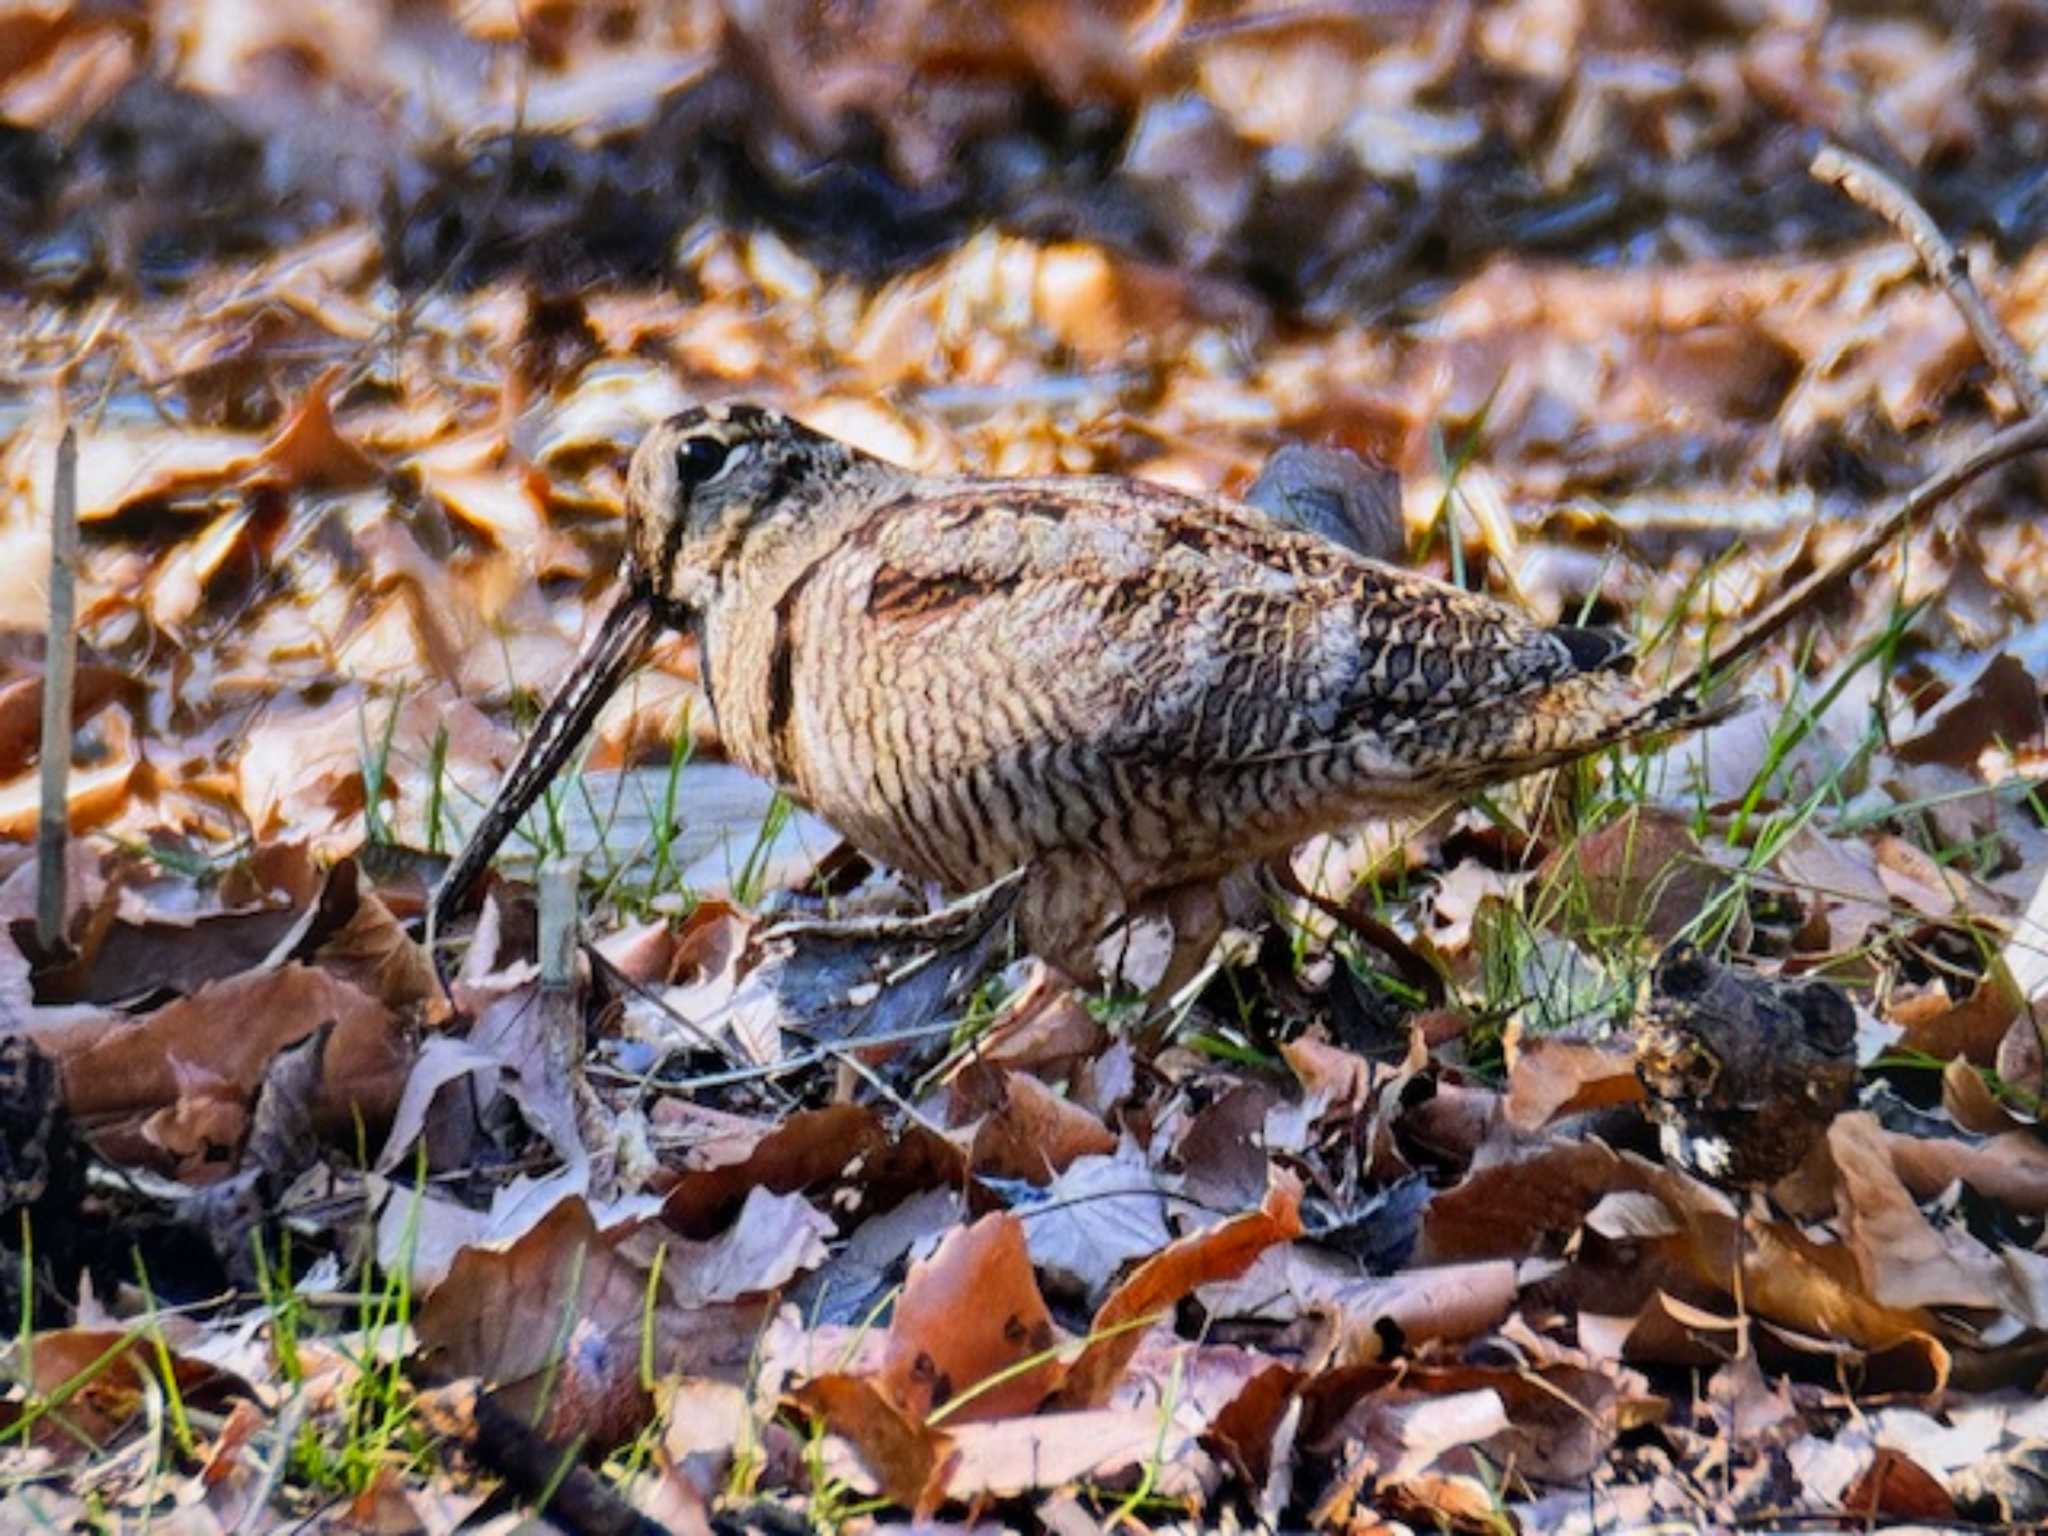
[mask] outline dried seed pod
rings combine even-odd
[[[1736,971],[1710,960],[1689,944],[1678,944],[1660,957],[1634,1028],[1637,1071],[1647,1090],[1667,1158],[1704,1179],[1733,1188],[1765,1188],[1794,1171],[1856,1094],[1855,1009],[1841,989],[1823,981],[1782,981]]]

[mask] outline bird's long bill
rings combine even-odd
[[[598,713],[645,653],[657,624],[647,597],[628,588],[617,600],[558,692],[548,704],[493,801],[436,890],[430,915],[429,936],[444,930],[507,836],[538,798],[589,729]]]

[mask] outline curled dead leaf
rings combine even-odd
[[[1944,1062],[1959,1058],[1980,1066],[1993,1066],[2002,1043],[2022,1009],[2022,1000],[2003,962],[1994,960],[1990,969],[1961,1000],[1953,1000],[1939,986],[1893,1002],[1889,1017],[1905,1029],[1899,1043],[1903,1049],[1922,1052]]]
[[[317,901],[300,930],[280,949],[285,957],[305,961],[345,980],[393,1010],[418,1009],[425,1023],[437,1022],[448,1014],[448,1004],[424,949],[410,937],[363,875],[356,859],[343,859],[329,873]]]
[[[361,448],[341,434],[332,415],[331,396],[344,372],[338,363],[323,371],[309,386],[299,405],[263,449],[261,457],[266,468],[294,487],[348,488],[372,483],[379,475],[378,466]]]
[[[1940,1140],[1888,1132],[1886,1140],[1894,1168],[1916,1199],[1934,1199],[1953,1182],[1961,1181],[1980,1195],[2021,1213],[2032,1215],[2048,1214],[2048,1151],[2031,1131],[2008,1133],[1977,1146],[1961,1140]]]
[[[27,1396],[0,1403],[0,1428],[63,1461],[99,1453],[145,1412],[147,1397],[165,1392],[165,1366],[183,1404],[196,1409],[225,1411],[229,1396],[252,1397],[252,1388],[229,1373],[187,1354],[180,1345],[189,1341],[174,1327],[160,1346],[145,1326],[128,1330],[76,1327],[40,1333],[9,1348],[0,1363],[10,1377],[30,1386]]]
[[[1991,1250],[1958,1227],[1937,1227],[1924,1216],[1895,1171],[1881,1127],[1873,1116],[1861,1112],[1842,1116],[1829,1128],[1828,1146],[1838,1173],[1837,1200],[1844,1242],[1853,1255],[1866,1293],[1878,1303],[1902,1309],[1945,1305],[2017,1313],[2036,1328],[2048,1322],[2048,1318],[2033,1317],[2028,1298],[2015,1289],[2012,1275]]]
[[[1728,1297],[1736,1295],[1736,1269],[1740,1266],[1740,1292],[1752,1314],[1817,1338],[1841,1340],[1863,1349],[1883,1350],[1916,1338],[1933,1338],[1939,1331],[1931,1315],[1915,1307],[1886,1304],[1869,1293],[1855,1253],[1846,1243],[1821,1244],[1786,1222],[1741,1221],[1725,1198],[1686,1174],[1627,1158],[1633,1173],[1681,1222],[1682,1232],[1658,1242],[1680,1256],[1698,1278]]]
[[[142,1017],[85,1038],[60,1041],[48,1036],[62,1074],[68,1108],[104,1156],[120,1161],[155,1162],[155,1151],[140,1128],[148,1117],[184,1098],[179,1072],[200,1072],[222,1085],[220,1094],[249,1105],[275,1054],[331,1020],[337,1028],[327,1050],[315,1118],[323,1135],[353,1138],[360,1126],[380,1127],[392,1114],[410,1055],[410,1045],[393,1014],[352,985],[324,971],[291,963],[275,971],[256,971],[201,986],[193,994]]]
[[[1646,1096],[1626,1042],[1596,1042],[1553,1037],[1533,1037],[1511,1028],[1509,1044],[1510,1078],[1503,1112],[1508,1123],[1521,1131],[1535,1131],[1560,1116],[1583,1113],[1616,1105],[1643,1102]]]
[[[1621,1395],[1615,1379],[1603,1371],[1562,1363],[1531,1367],[1371,1365],[1339,1368],[1303,1384],[1305,1443],[1322,1444],[1358,1426],[1360,1413],[1403,1420],[1401,1452],[1387,1471],[1396,1481],[1429,1465],[1442,1451],[1458,1444],[1478,1443],[1497,1464],[1512,1463],[1532,1477],[1565,1484],[1580,1480],[1599,1466],[1620,1428]],[[1463,1401],[1476,1412],[1448,1415],[1439,1430],[1427,1430],[1407,1415],[1417,1404]],[[1493,1398],[1492,1412],[1481,1408],[1486,1397]]]
[[[14,778],[34,762],[39,749],[43,685],[43,677],[38,673],[12,679],[0,688],[0,781]],[[118,668],[84,663],[74,669],[72,715],[74,730],[109,702],[121,701],[136,708],[145,693],[141,681]]]
[[[90,756],[75,764],[68,780],[66,803],[71,831],[80,833],[115,818],[123,811],[144,765],[134,724],[126,710],[118,706],[101,710],[84,731]],[[25,772],[0,786],[0,838],[26,841],[34,836],[42,798],[38,773]]]
[[[1956,1513],[1954,1500],[1940,1482],[1907,1454],[1891,1446],[1879,1446],[1871,1464],[1840,1497],[1846,1512],[1871,1521],[1878,1519],[1939,1524],[1954,1520]]]

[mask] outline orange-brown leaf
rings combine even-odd
[[[1242,1214],[1174,1242],[1137,1268],[1099,1308],[1091,1324],[1091,1340],[1070,1371],[1060,1399],[1067,1408],[1092,1408],[1103,1404],[1143,1339],[1140,1320],[1167,1309],[1200,1286],[1238,1277],[1270,1246],[1300,1237],[1300,1183],[1291,1173],[1275,1169],[1267,1195],[1260,1209]]]
[[[949,1234],[932,1255],[911,1268],[890,1327],[879,1385],[893,1404],[920,1419],[1056,1342],[1051,1316],[1035,1281],[1021,1221],[1009,1212],[995,1212]],[[1049,1359],[976,1395],[952,1416],[964,1421],[1006,1418],[1033,1412],[1060,1383],[1065,1374],[1058,1361]]]

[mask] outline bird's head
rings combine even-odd
[[[740,563],[758,561],[845,496],[855,481],[864,482],[887,468],[845,443],[813,431],[777,412],[749,405],[723,404],[696,408],[669,418],[650,430],[634,454],[627,478],[628,584],[665,624],[678,625],[704,610]]]
[[[436,891],[431,924],[437,929],[454,914],[498,847],[580,743],[608,699],[643,658],[661,627],[683,627],[710,608],[740,566],[764,569],[807,528],[839,507],[871,501],[906,474],[770,410],[742,404],[713,404],[672,416],[649,431],[635,452],[628,472],[626,560],[620,593],[540,718],[490,807]]]

